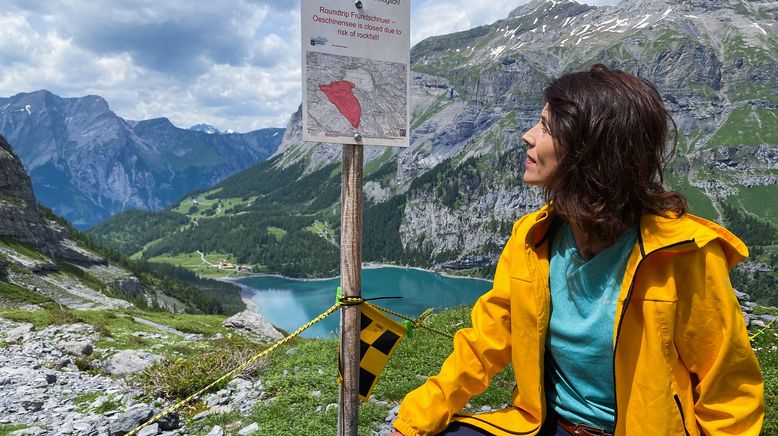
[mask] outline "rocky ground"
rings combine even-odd
[[[162,399],[143,399],[142,392],[125,381],[125,377],[147,367],[162,356],[153,353],[155,346],[148,350],[102,350],[96,354],[93,345],[101,336],[91,325],[81,323],[54,325],[38,331],[31,324],[19,323],[0,318],[0,385],[3,393],[0,397],[0,429],[16,426],[26,428],[10,431],[8,435],[125,435],[169,405]],[[264,394],[261,382],[235,378],[222,390],[207,395],[202,399],[208,409],[194,416],[187,426],[176,412],[141,430],[137,435],[181,435],[206,432],[212,436],[223,435],[225,430],[218,426],[207,429],[197,423],[209,415],[234,411],[246,413]],[[168,335],[185,336],[187,340],[196,341],[208,340],[200,335],[188,334],[136,317],[136,321],[159,328],[160,334],[141,334],[146,340],[162,340]],[[252,314],[244,313],[227,323],[237,329],[251,331],[258,336],[266,326]],[[246,435],[257,429],[249,423],[243,428],[237,428],[235,434]],[[277,339],[281,335],[276,332],[271,335]]]
[[[92,325],[81,323],[53,325],[37,331],[32,324],[13,322],[0,317],[0,401],[0,434],[19,435],[87,435],[112,436],[125,435],[170,405],[163,398],[149,399],[137,388],[127,382],[126,377],[140,371],[162,357],[158,353],[162,342],[173,337],[182,337],[188,342],[209,341],[215,337],[187,333],[135,316],[135,322],[155,328],[158,333],[140,332],[133,333],[147,341],[147,349],[134,350],[94,349],[101,335]],[[241,417],[248,416],[257,403],[273,401],[272,394],[265,391],[261,380],[235,378],[223,389],[206,395],[201,399],[204,410],[185,419],[175,412],[137,432],[141,436],[204,434],[215,436],[227,434],[248,435],[258,433],[259,423],[238,419],[222,427],[206,417],[235,412]],[[266,342],[282,337],[259,314],[246,311],[221,323],[232,332],[241,332]],[[752,327],[763,327],[777,318],[772,315],[754,315],[748,294],[737,292],[745,320]],[[376,436],[388,435],[397,412],[397,406],[389,412]],[[292,347],[287,354],[296,352]]]

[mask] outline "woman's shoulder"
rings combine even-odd
[[[514,234],[518,232],[522,233],[526,233],[530,231],[530,229],[539,223],[546,221],[550,222],[553,217],[552,208],[547,204],[543,204],[539,209],[526,213],[518,218],[513,225],[513,232]]]
[[[641,219],[640,233],[642,241],[656,247],[664,247],[686,243],[693,243],[702,248],[713,242],[717,242],[725,252],[732,262],[736,263],[748,256],[748,249],[742,240],[724,227],[710,220],[688,213],[680,215],[667,214],[663,216],[649,213],[644,213]]]

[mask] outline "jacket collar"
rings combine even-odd
[[[656,250],[666,248],[688,249],[688,247],[701,248],[714,240],[718,241],[726,257],[730,268],[734,266],[748,256],[748,250],[746,246],[740,239],[723,227],[715,223],[688,213],[678,217],[664,217],[646,213],[641,216],[640,230],[641,254],[644,256]]]
[[[745,244],[738,238],[720,225],[688,213],[679,217],[675,216],[664,217],[648,213],[644,213],[641,217],[638,242],[642,257],[660,249],[682,251],[695,248],[701,248],[712,241],[717,240],[721,246],[731,268],[748,256],[748,250]],[[550,235],[549,230],[552,226],[554,215],[552,207],[547,204],[529,216],[528,224],[531,226],[526,237],[526,243],[536,247],[543,243]]]

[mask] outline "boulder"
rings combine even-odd
[[[160,429],[165,431],[169,431],[177,429],[181,427],[180,418],[177,412],[174,411],[167,414],[161,418],[157,421]],[[155,414],[161,412],[161,410],[155,410]]]
[[[215,425],[207,435],[208,436],[224,436],[224,431],[222,427],[217,425]]]
[[[83,357],[88,356],[92,354],[94,350],[92,343],[87,341],[71,341],[69,342],[62,342],[57,344],[57,348],[64,353],[70,355],[78,357]]]
[[[778,316],[767,314],[762,314],[757,316],[756,317],[762,321],[767,324],[775,322],[778,320]]]
[[[4,340],[7,342],[17,342],[24,339],[31,333],[35,331],[35,327],[31,324],[26,323],[19,326],[9,330],[6,334]]]
[[[223,326],[229,328],[237,330],[237,332],[250,336],[261,342],[272,342],[283,338],[283,335],[268,321],[260,314],[247,310],[234,315],[223,321]]]
[[[130,407],[116,419],[110,423],[110,436],[120,436],[128,433],[154,416],[154,410],[150,405],[142,404],[136,404]]]
[[[22,407],[27,411],[31,412],[35,412],[40,411],[44,403],[41,399],[30,399],[28,400],[23,400],[21,403]]]
[[[158,434],[159,432],[159,426],[156,422],[147,426],[140,430],[137,434],[137,436],[153,436]]]
[[[123,376],[136,373],[151,365],[157,360],[161,359],[162,356],[140,350],[123,350],[110,357],[101,367],[106,374]]]
[[[258,431],[259,430],[259,426],[257,423],[253,423],[239,430],[238,434],[241,436],[247,436],[252,434]]]

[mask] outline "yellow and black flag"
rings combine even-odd
[[[359,399],[364,401],[368,399],[391,355],[401,340],[407,333],[407,328],[378,311],[375,307],[367,303],[361,303],[360,340],[359,396]],[[342,370],[339,363],[339,380],[342,380]]]

